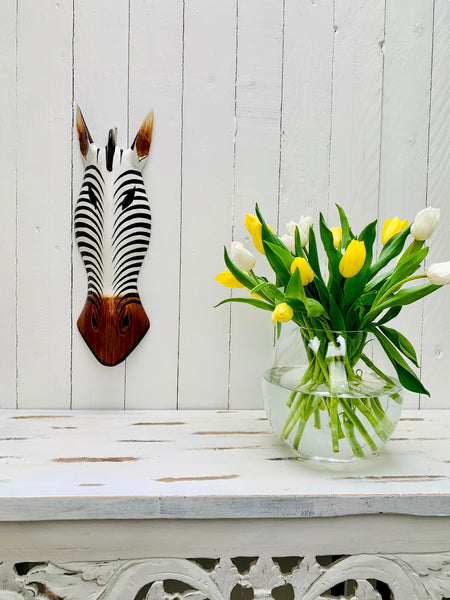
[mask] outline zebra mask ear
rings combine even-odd
[[[152,138],[154,114],[152,109],[148,114],[141,126],[131,147],[131,149],[136,151],[137,154],[140,161],[147,158],[148,154],[149,154]]]
[[[81,153],[86,160],[90,144],[92,144],[93,140],[90,134],[81,111],[77,104],[77,110],[76,121]]]

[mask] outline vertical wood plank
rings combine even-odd
[[[18,19],[18,80],[17,84],[18,156],[17,162],[18,182],[18,238],[17,242],[18,278],[18,394],[19,408],[68,408],[70,400],[70,379],[71,223],[70,205],[71,191],[72,15],[72,2],[56,3],[52,0],[45,0],[38,4],[30,0],[20,0]]]
[[[131,3],[130,32],[130,142],[151,106],[156,117],[150,157],[144,171],[144,176],[152,211],[152,233],[149,250],[143,265],[138,284],[143,304],[150,318],[150,330],[126,361],[126,408],[169,409],[176,407],[178,354],[179,267],[181,155],[182,46],[183,40],[183,1],[179,0],[158,3],[151,0],[139,0]]]
[[[126,148],[128,141],[128,2],[124,0],[112,3],[107,0],[76,0],[75,6],[74,55],[74,100],[81,108],[94,141],[99,146],[106,145],[109,128],[118,127],[118,145]],[[76,323],[85,301],[87,290],[87,279],[78,249],[74,241],[73,313],[72,407],[79,409],[101,408],[118,409],[124,407],[124,381],[125,367],[123,363],[115,367],[106,367],[98,363],[79,333]],[[76,129],[73,133],[73,201],[75,205],[81,186],[84,171]]]
[[[178,403],[180,408],[214,408],[227,406],[229,326],[228,311],[213,308],[223,297],[223,292],[214,280],[215,275],[223,269],[223,244],[229,244],[233,181],[233,168],[235,83],[236,7],[234,2],[186,0],[185,7],[182,190],[180,331],[179,356],[179,388]]]
[[[429,241],[430,248],[428,264],[450,260],[450,242],[448,231],[450,220],[450,208],[448,200],[450,185],[450,79],[449,75],[450,55],[450,3],[444,0],[435,0],[431,101],[429,151],[429,167],[427,205],[441,208],[441,221],[435,234]],[[447,285],[425,300],[423,328],[422,378],[431,393],[431,400],[421,397],[421,408],[448,408],[448,375],[450,367],[450,289]]]
[[[285,42],[283,84],[283,112],[282,119],[283,131],[281,157],[280,216],[279,220],[280,234],[286,233],[285,224],[292,220],[298,220],[301,215],[313,217],[317,233],[319,212],[327,213],[328,203],[330,136],[331,129],[333,49],[334,41],[333,18],[333,2],[322,0],[315,2],[308,0],[286,0],[285,17]]]
[[[275,229],[277,221],[277,204],[279,181],[280,149],[280,118],[282,75],[283,16],[283,2],[274,3],[269,0],[238,0],[238,38],[236,114],[235,172],[233,212],[234,216],[233,239],[247,242],[247,246],[256,257],[255,273],[272,276],[265,266],[265,258],[256,251],[244,225],[245,213],[254,214],[254,207],[257,202],[265,218]],[[231,313],[230,383],[229,408],[258,408],[262,407],[261,376],[273,342],[273,326],[271,322],[270,313],[242,305],[233,305]],[[217,310],[227,310],[223,307]]]
[[[417,212],[425,206],[427,179],[428,132],[429,116],[433,14],[433,3],[388,0],[386,8],[386,20],[384,54],[384,77],[380,177],[379,232],[385,219],[397,216],[402,220],[408,218],[411,223]],[[420,355],[423,302],[405,307],[393,325],[408,337]],[[408,408],[419,408],[419,396],[405,390],[404,406]]]
[[[0,89],[0,128],[3,140],[0,149],[0,178],[3,201],[0,206],[0,220],[2,224],[2,234],[0,238],[0,254],[2,258],[2,309],[0,313],[0,329],[2,333],[2,341],[0,349],[0,408],[16,408],[16,255],[16,149],[16,132],[16,0],[9,0],[3,4],[0,25],[0,61],[2,76],[2,85]]]
[[[334,204],[340,204],[348,212],[349,220],[355,234],[360,232],[369,220],[376,218],[378,210],[379,170],[380,148],[383,62],[382,46],[384,35],[385,0],[363,0],[356,2],[349,0],[335,1],[335,29],[331,150],[330,163],[330,222],[338,219]]]

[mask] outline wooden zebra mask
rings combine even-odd
[[[149,320],[141,303],[137,286],[138,275],[149,244],[151,229],[151,213],[142,175],[142,170],[150,150],[153,125],[153,111],[148,114],[129,149],[117,148],[117,130],[110,129],[106,148],[99,148],[94,144],[79,107],[77,107],[77,128],[85,169],[84,177],[74,216],[75,237],[86,269],[88,282],[87,299],[77,323],[80,333],[99,362],[112,367],[125,359],[140,341],[149,328]]]

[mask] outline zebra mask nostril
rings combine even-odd
[[[151,228],[151,214],[142,174],[142,170],[150,150],[153,125],[153,112],[149,112],[129,149],[117,148],[117,130],[110,130],[107,148],[96,147],[80,111],[77,107],[77,128],[85,169],[84,178],[74,214],[75,237],[85,266],[88,280],[87,301],[77,322],[80,333],[97,359],[104,365],[113,366],[124,360],[144,336],[149,327],[149,320],[140,301],[137,282],[141,266],[149,244]]]

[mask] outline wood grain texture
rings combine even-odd
[[[449,238],[450,208],[448,200],[450,185],[450,78],[449,74],[450,54],[450,6],[448,2],[436,0],[435,5],[431,98],[430,113],[429,150],[429,164],[427,205],[441,208],[441,221],[435,234],[430,240],[429,264],[436,262],[448,261],[450,256],[450,242]],[[448,374],[450,362],[450,290],[447,286],[425,301],[424,308],[422,359],[423,365],[423,379],[429,386],[432,396],[431,401],[425,398],[421,400],[421,407],[448,407]]]
[[[384,59],[382,129],[380,167],[380,183],[378,212],[380,225],[388,218],[408,218],[411,224],[418,211],[425,207],[427,182],[428,137],[431,73],[432,33],[433,29],[433,3],[388,1],[386,7],[385,42],[383,46]],[[410,340],[419,352],[421,347],[421,325],[423,309],[423,301],[405,308],[393,325]],[[404,407],[419,408],[419,396],[405,390]],[[424,380],[425,388],[430,383]],[[424,362],[430,359],[424,355]],[[379,240],[378,249],[382,248]]]
[[[0,128],[3,140],[0,149],[0,175],[2,199],[0,206],[0,219],[3,229],[0,239],[0,254],[3,260],[2,275],[2,309],[0,313],[0,329],[2,333],[2,343],[0,347],[0,408],[16,408],[16,183],[17,179],[16,168],[17,161],[16,114],[16,4],[11,0],[3,4],[0,25],[0,59],[2,78],[0,89]]]
[[[139,126],[139,116],[153,106],[155,114],[155,126],[151,152],[144,172],[144,176],[151,206],[153,227],[149,250],[140,274],[139,285],[140,295],[151,320],[151,332],[140,342],[141,351],[133,353],[126,361],[126,407],[131,409],[146,408],[175,408],[177,399],[178,337],[180,243],[181,143],[183,28],[183,2],[179,0],[161,3],[146,0],[131,3],[130,24],[130,137]]]
[[[44,407],[69,407],[70,397],[71,218],[70,201],[71,190],[72,66],[72,1],[57,5],[51,0],[45,0],[37,6],[33,1],[23,0],[18,16],[17,51],[17,178],[17,257],[18,339],[17,362],[19,407],[29,407],[38,404]]]
[[[286,0],[285,11],[285,31],[282,112],[282,131],[279,222],[280,233],[285,234],[285,223],[298,220],[301,215],[312,215],[318,232],[318,212],[327,213],[329,182],[329,161],[332,109],[334,25],[333,2],[302,0]]]
[[[229,244],[231,233],[231,212],[232,208],[235,118],[234,111],[235,97],[236,29],[236,6],[234,2],[188,0],[185,4],[184,45],[183,134],[181,249],[180,328],[179,357],[178,402],[179,408],[226,408],[228,401],[229,313],[212,308],[223,298],[223,291],[214,279],[216,274],[223,269],[223,244]]]
[[[360,2],[344,1],[335,3],[335,37],[333,63],[333,82],[330,169],[330,219],[338,217],[334,204],[339,204],[350,214],[350,223],[356,235],[368,222],[376,218],[378,205],[379,164],[381,124],[383,53],[380,45],[384,38],[384,0],[365,0]]]
[[[243,241],[256,258],[255,273],[274,279],[265,259],[255,248],[244,223],[246,213],[254,214],[257,202],[264,217],[275,229],[278,217],[277,202],[279,185],[281,96],[282,92],[283,10],[283,3],[274,3],[270,1],[245,0],[238,3],[237,44],[238,51],[236,81],[236,119],[235,164],[233,204],[233,239]],[[268,312],[255,310],[251,307],[235,305],[231,308],[229,403],[230,408],[256,408],[262,406],[261,378],[273,343],[273,326]],[[228,290],[221,288],[222,296],[226,297]],[[240,294],[233,291],[233,295],[249,296],[247,292]],[[228,311],[226,307],[221,307],[216,310]]]
[[[32,412],[2,411],[0,425],[0,521],[107,519],[203,519],[335,517],[349,515],[387,514],[433,516],[450,516],[449,411],[405,411],[393,437],[377,455],[369,459],[341,465],[322,465],[302,460],[272,433],[262,411],[187,411],[90,411]]]
[[[74,100],[81,108],[95,143],[101,147],[106,145],[109,128],[118,127],[118,145],[126,148],[130,142],[128,132],[128,6],[126,1],[112,4],[106,0],[91,1],[83,0],[74,4]],[[110,369],[98,363],[93,357],[77,329],[76,323],[86,299],[86,276],[79,252],[74,244],[73,251],[73,345],[72,368],[72,408],[124,408],[125,364]],[[76,136],[73,145],[73,201],[77,199],[83,177],[83,166]],[[149,106],[139,117],[140,123],[151,107]]]

